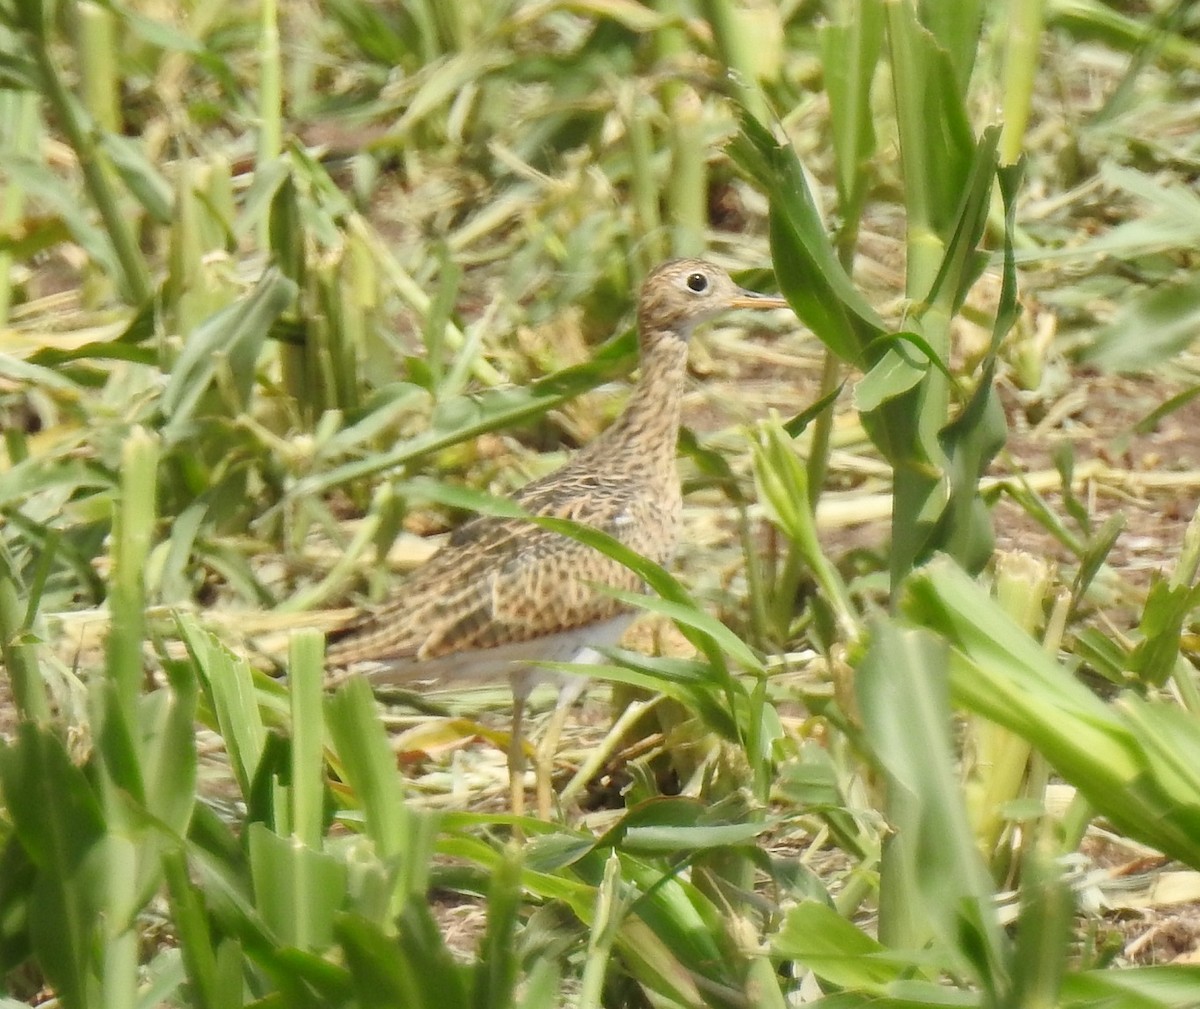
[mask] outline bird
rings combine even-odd
[[[480,515],[457,527],[444,546],[411,573],[387,600],[331,633],[326,659],[329,666],[364,670],[373,685],[423,681],[478,682],[510,677],[514,704],[508,751],[512,813],[519,818],[525,809],[525,749],[522,722],[529,692],[544,671],[537,663],[597,661],[596,649],[614,646],[638,610],[596,586],[635,592],[646,591],[640,577],[618,562],[576,540],[523,519]],[[786,308],[785,299],[741,289],[722,268],[701,259],[674,259],[655,268],[643,282],[637,303],[640,375],[619,418],[558,469],[521,487],[511,498],[529,514],[571,520],[603,531],[658,565],[669,563],[680,538],[682,497],[675,457],[691,333],[695,326],[728,310]],[[534,756],[538,814],[544,820],[551,816],[551,763],[567,711],[584,687],[584,677],[571,676],[563,688],[554,716]]]

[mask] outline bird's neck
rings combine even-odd
[[[687,343],[672,333],[650,331],[642,333],[640,376],[622,414],[601,437],[607,451],[645,470],[645,475],[674,481],[676,448],[681,414],[681,404],[688,357]],[[619,466],[618,458],[611,461]]]

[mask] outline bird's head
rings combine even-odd
[[[679,259],[666,262],[655,269],[643,283],[638,306],[639,329],[644,338],[652,333],[668,332],[682,340],[687,340],[694,326],[723,312],[741,308],[757,309],[787,307],[787,302],[779,297],[758,294],[739,287],[722,268],[700,259]]]

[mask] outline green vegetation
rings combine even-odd
[[[1200,12],[1182,0],[1111,6],[1099,1],[495,0],[159,5],[88,0],[0,0],[0,1007],[52,1000],[63,1006],[749,1007],[1200,1006],[1200,971],[1120,932],[1128,878],[1164,867],[1186,902],[1200,897],[1200,702],[1194,634],[1200,530],[1195,519],[1195,365]],[[800,318],[698,337],[695,363],[712,395],[683,439],[691,546],[674,576],[567,522],[544,520],[637,568],[655,591],[642,602],[663,637],[677,626],[689,646],[614,654],[593,694],[613,698],[614,730],[572,749],[563,823],[543,823],[487,810],[505,739],[481,710],[505,705],[503,690],[462,690],[383,708],[361,679],[326,688],[321,634],[353,600],[380,598],[402,578],[385,563],[470,512],[506,512],[501,496],[604,426],[616,402],[602,390],[634,365],[629,311],[641,276],[664,256],[700,253],[744,271],[747,285],[782,290]],[[582,815],[575,806],[594,776],[623,773],[623,806]],[[1129,560],[1154,539],[1154,578]]]

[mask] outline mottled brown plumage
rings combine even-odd
[[[519,732],[522,709],[537,661],[569,661],[589,646],[614,644],[633,615],[631,608],[592,587],[597,584],[638,592],[641,579],[622,565],[572,539],[520,520],[478,517],[460,527],[441,550],[408,577],[390,601],[334,635],[327,657],[331,665],[376,664],[369,676],[376,683],[433,679],[476,680],[507,674],[512,678],[515,698],[511,767],[518,772],[524,764]],[[675,260],[658,267],[643,284],[638,309],[641,374],[627,406],[617,421],[560,469],[525,486],[513,496],[529,513],[571,519],[602,530],[660,565],[671,559],[679,536],[681,493],[674,459],[689,335],[694,325],[728,309],[783,307],[783,300],[742,291],[722,269],[700,260]],[[548,813],[549,790],[539,777],[539,812]],[[514,780],[514,809],[520,809],[524,787]]]

